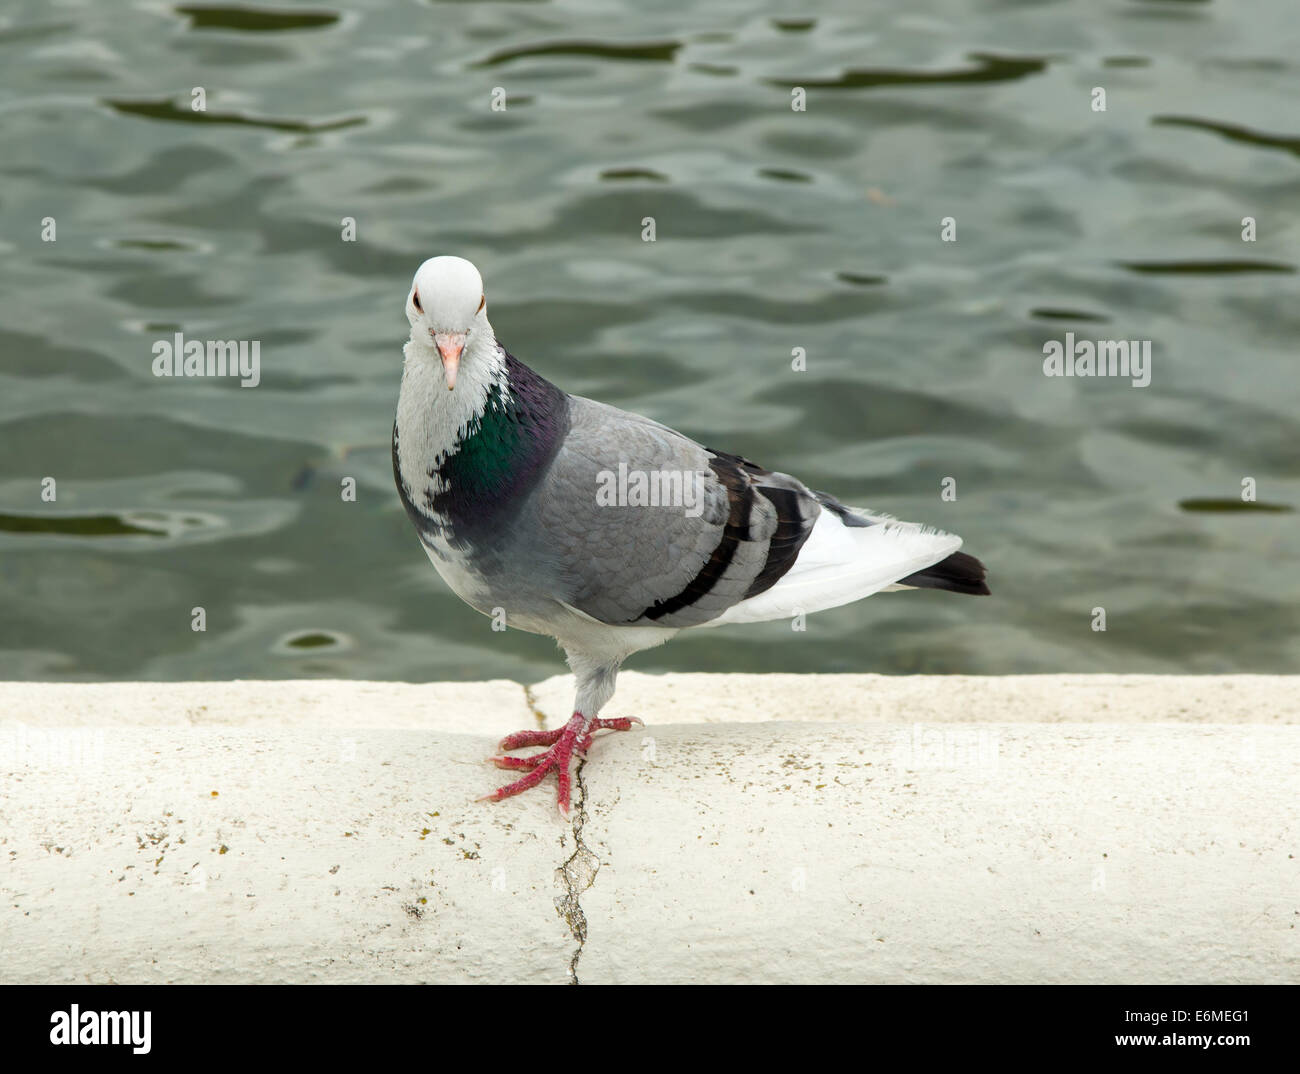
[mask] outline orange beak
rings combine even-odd
[[[465,343],[466,333],[440,333],[434,332],[433,339],[440,356],[446,377],[448,390],[454,390],[461,355]]]

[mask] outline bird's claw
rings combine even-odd
[[[488,759],[499,768],[527,771],[521,778],[479,799],[483,801],[499,801],[518,794],[535,786],[552,770],[556,772],[558,784],[558,803],[562,814],[568,814],[572,779],[570,769],[573,755],[584,756],[591,744],[595,732],[606,729],[624,731],[635,725],[643,725],[643,721],[635,717],[589,719],[576,712],[563,728],[552,731],[523,731],[504,737],[498,747],[503,753]],[[504,751],[535,745],[548,746],[544,751],[525,757],[508,757]]]
[[[489,762],[502,769],[531,769],[540,763],[545,753],[524,757],[515,757],[503,755],[497,755],[487,758]]]

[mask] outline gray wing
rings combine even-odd
[[[580,397],[571,397],[570,429],[533,499],[534,519],[567,603],[603,623],[685,627],[707,622],[738,602],[766,590],[791,568],[823,505],[837,509],[788,475],[769,472],[738,456],[713,451],[656,422]],[[622,465],[628,491],[643,473],[646,483],[660,482],[661,492],[684,491],[677,502],[644,507],[612,500]],[[688,480],[699,502],[684,492]]]

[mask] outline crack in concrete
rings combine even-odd
[[[587,790],[582,774],[586,761],[580,757],[575,769],[574,780],[578,793],[572,810],[575,847],[573,853],[556,871],[565,888],[565,896],[556,900],[557,911],[566,922],[577,944],[569,965],[570,984],[579,984],[578,966],[588,935],[587,919],[580,905],[580,896],[594,884],[601,862],[594,852],[583,841],[582,833],[587,819],[586,804]]]
[[[577,944],[569,963],[570,984],[579,985],[578,967],[588,935],[587,920],[580,903],[580,896],[593,885],[601,865],[600,860],[583,840],[583,830],[588,818],[586,808],[587,788],[582,774],[587,758],[579,756],[574,771],[573,780],[576,793],[571,811],[574,851],[555,871],[564,889],[564,895],[555,900],[557,912],[564,920]],[[539,729],[546,730],[546,719],[529,684],[521,684],[527,706],[534,715]]]
[[[546,719],[539,707],[535,696],[530,685],[521,683],[525,698],[525,702],[536,720],[540,730],[546,730]]]

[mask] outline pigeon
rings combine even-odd
[[[782,472],[768,470],[738,455],[708,448],[656,421],[563,391],[507,352],[491,328],[482,277],[471,261],[440,255],[420,264],[405,302],[410,329],[392,438],[393,471],[400,500],[439,576],[464,602],[512,627],[556,638],[577,681],[573,716],[558,730],[524,730],[502,739],[494,764],[524,774],[484,798],[501,801],[536,786],[554,771],[561,814],[569,813],[574,763],[586,754],[598,730],[625,731],[642,722],[635,717],[601,718],[621,665],[630,655],[661,644],[683,630],[782,619],[839,606],[885,590],[929,589],[988,595],[983,563],[960,549],[961,537],[844,504]],[[546,747],[528,756],[510,755],[513,750]]]

